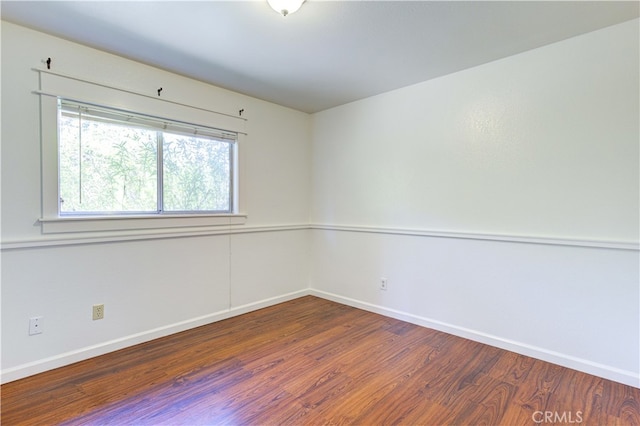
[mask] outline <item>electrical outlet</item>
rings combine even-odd
[[[29,319],[29,335],[33,335],[40,334],[43,332],[43,318],[44,317],[41,316],[37,317],[33,317]]]
[[[93,320],[100,320],[104,318],[104,304],[95,304],[97,305],[93,305]]]
[[[381,277],[380,280],[380,290],[382,290],[386,291],[388,288],[388,282],[387,278]]]

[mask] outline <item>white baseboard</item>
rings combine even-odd
[[[458,326],[369,303],[314,289],[305,289],[298,291],[225,310],[106,342],[6,369],[0,371],[0,383],[6,383],[77,362],[183,331],[236,316],[308,295],[311,295],[429,328],[433,329],[535,358],[635,387],[640,389],[640,374],[597,363],[591,361],[506,339]]]
[[[190,329],[222,320],[311,294],[307,288],[299,291],[251,303],[183,321],[95,345],[82,348],[51,357],[5,369],[0,372],[0,380],[2,384],[61,367],[118,350]]]
[[[308,294],[350,306],[436,330],[524,355],[583,372],[634,387],[640,388],[640,374],[624,370],[538,347],[462,327],[400,311],[315,289],[310,289]]]

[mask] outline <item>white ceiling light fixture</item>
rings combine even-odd
[[[301,7],[305,0],[267,0],[268,4],[270,5],[272,9],[286,17],[286,16],[295,12]]]

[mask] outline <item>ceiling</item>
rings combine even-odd
[[[235,91],[309,113],[318,111],[465,69],[638,17],[640,4],[636,1],[549,1],[341,1],[307,0],[298,12],[285,18],[270,9],[265,1],[1,1],[2,19]]]

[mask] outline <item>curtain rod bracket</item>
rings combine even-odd
[[[49,56],[49,58],[47,58],[46,62],[45,60],[47,67],[47,69],[50,69],[51,68],[51,64],[52,60]]]
[[[161,86],[157,91],[158,95],[159,96],[160,96],[163,89]]]
[[[244,109],[240,109],[239,112],[239,116],[241,117],[245,110]]]

